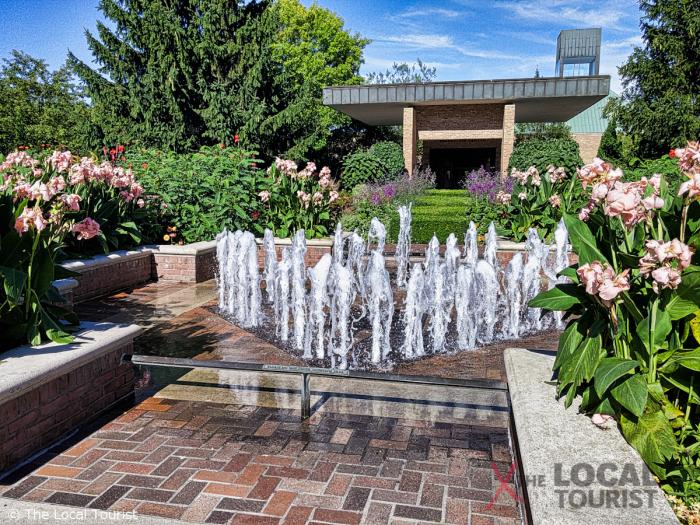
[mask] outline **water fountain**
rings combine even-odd
[[[411,207],[399,209],[400,225],[399,241],[394,257],[396,268],[394,279],[388,270],[385,254],[386,228],[377,218],[372,220],[367,242],[355,232],[345,236],[340,223],[335,231],[332,253],[324,255],[313,268],[305,268],[306,242],[303,231],[296,233],[289,248],[285,248],[278,261],[272,233],[266,230],[262,244],[265,252],[263,279],[272,314],[264,319],[255,238],[248,232],[224,232],[218,236],[217,255],[219,262],[219,304],[221,312],[243,327],[256,328],[267,322],[274,323],[276,341],[306,359],[343,369],[354,366],[389,366],[397,359],[410,359],[457,350],[468,350],[561,325],[561,318],[527,306],[528,301],[543,289],[565,280],[557,274],[568,265],[568,237],[564,223],[559,224],[551,245],[546,244],[533,229],[527,234],[526,253],[516,252],[506,266],[498,261],[496,227],[491,224],[486,235],[481,258],[476,227],[472,222],[465,236],[464,252],[460,253],[455,235],[448,236],[442,255],[439,240],[434,235],[421,262],[410,258]]]

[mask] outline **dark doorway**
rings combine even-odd
[[[487,169],[494,169],[496,164],[496,148],[455,148],[451,149],[430,149],[430,166],[436,175],[436,185],[438,189],[459,189],[461,182],[470,171],[477,169],[482,166]]]

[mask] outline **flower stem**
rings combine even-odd
[[[689,206],[689,202],[688,204],[687,200],[682,210],[682,214],[680,230],[680,240],[683,244],[685,241],[685,235],[687,220],[687,214]]]
[[[649,371],[648,382],[651,384],[656,382],[656,360],[655,335],[655,329],[659,298],[657,296],[652,303],[651,317],[649,327],[649,341],[648,345],[649,357],[649,366],[648,364]]]

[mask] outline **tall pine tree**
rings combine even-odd
[[[639,158],[656,157],[668,151],[670,147],[683,145],[687,139],[697,140],[700,134],[700,0],[641,0],[640,5],[644,14],[641,21],[644,44],[644,48],[636,47],[628,61],[619,70],[623,80],[624,91],[620,101],[613,100],[609,109],[621,130],[631,138],[635,152]]]
[[[86,31],[86,37],[98,68],[94,69],[69,53],[69,62],[86,85],[88,94],[101,120],[105,142],[130,141],[142,145],[185,151],[207,143],[225,142],[237,133],[252,143],[259,142],[259,126],[271,106],[274,92],[269,80],[270,58],[267,50],[275,34],[274,14],[269,8],[269,0],[246,2],[235,0],[100,0],[100,10],[114,24],[114,30],[99,21],[96,36]]]

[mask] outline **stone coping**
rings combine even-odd
[[[80,273],[104,266],[107,266],[128,259],[135,259],[143,257],[148,257],[152,254],[152,249],[148,247],[139,247],[132,250],[123,250],[112,252],[106,255],[98,255],[85,259],[80,259],[68,260],[61,263],[64,268]]]
[[[142,328],[136,325],[122,325],[103,322],[97,323],[86,322],[81,324],[81,330],[75,334],[74,342],[67,344],[49,342],[38,346],[27,345],[15,348],[0,354],[0,403],[4,403],[25,393],[47,382],[71,371],[119,346],[129,342],[142,332]]]
[[[215,239],[210,241],[203,241],[189,244],[179,245],[147,245],[144,248],[154,251],[152,253],[168,255],[201,255],[210,253],[215,251],[217,242]]]
[[[518,348],[509,348],[503,353],[511,398],[513,414],[533,525],[546,524],[573,525],[594,523],[598,525],[678,524],[677,519],[659,486],[654,482],[648,469],[638,454],[626,441],[616,427],[601,429],[594,425],[588,416],[578,413],[579,399],[568,410],[555,396],[556,392],[552,377],[553,352],[536,352]],[[638,477],[641,482],[624,484],[618,482],[623,471]],[[590,500],[592,493],[594,504],[579,505],[582,495]],[[611,501],[620,502],[627,498],[627,506],[615,506]],[[609,504],[596,507],[602,496]],[[572,470],[579,472],[578,476],[572,474]],[[575,479],[584,481],[576,485]],[[635,508],[633,502],[642,503]]]
[[[315,239],[307,239],[306,242],[307,247],[333,247],[333,238],[317,238]],[[291,246],[293,238],[274,238],[275,245],[280,246]],[[256,243],[259,245],[263,245],[264,239],[262,238],[256,238]]]
[[[73,278],[63,278],[65,279],[59,279],[52,282],[53,286],[60,292],[58,293],[64,294],[70,291],[79,286],[79,281]]]

